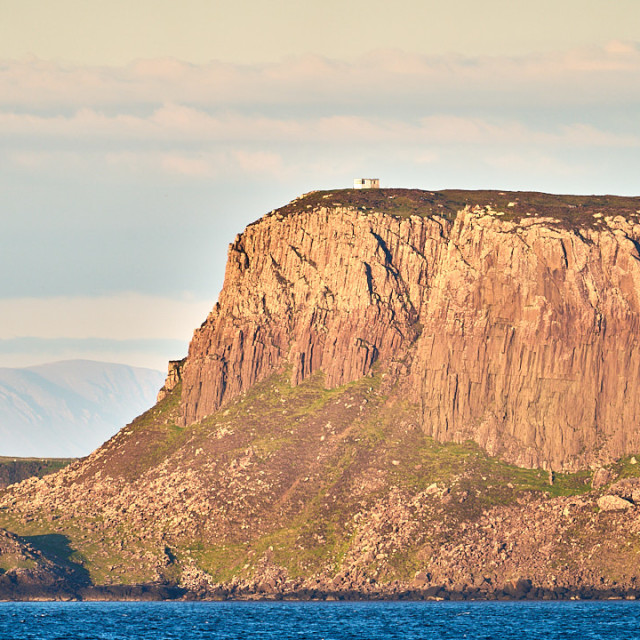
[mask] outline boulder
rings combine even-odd
[[[601,467],[595,471],[593,477],[592,482],[592,486],[595,490],[603,487],[610,483],[613,479],[613,473],[608,469]]]
[[[621,511],[629,509],[633,507],[633,503],[619,496],[608,494],[610,495],[605,495],[599,498],[597,502],[599,508],[603,511]]]
[[[615,483],[609,488],[609,492],[614,495],[618,496],[634,503],[635,504],[640,504],[640,478],[626,478]]]

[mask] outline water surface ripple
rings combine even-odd
[[[607,639],[632,640],[640,637],[640,602],[620,601],[576,602],[281,602],[74,602],[0,603],[0,638],[22,640],[171,640],[299,639],[310,640],[444,640],[455,639],[486,640],[575,639],[594,640]]]

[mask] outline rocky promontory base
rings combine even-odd
[[[503,588],[483,590],[472,588],[455,591],[436,586],[420,590],[399,584],[364,592],[356,590],[339,590],[297,589],[267,593],[233,587],[229,588],[222,587],[206,594],[187,592],[182,595],[180,599],[215,600],[254,600],[277,601],[283,600],[300,601],[390,601],[402,600],[419,601],[463,601],[553,600],[601,600],[618,599],[635,600],[640,598],[640,589],[601,589],[581,588],[569,589],[562,587],[547,589],[534,587],[529,580],[520,580]]]
[[[534,586],[530,580],[522,579],[499,588],[488,587],[481,589],[466,585],[458,591],[436,586],[423,589],[417,589],[402,583],[383,585],[371,584],[368,590],[348,589],[325,589],[322,584],[315,588],[290,585],[271,591],[257,590],[251,585],[224,585],[204,591],[190,591],[177,586],[156,584],[95,586],[75,588],[70,585],[64,588],[53,590],[42,584],[18,582],[0,581],[0,601],[176,601],[180,600],[193,601],[401,601],[497,601],[532,600],[605,600],[618,599],[633,600],[640,599],[640,589],[615,588],[599,589],[587,587],[557,587],[550,589]]]

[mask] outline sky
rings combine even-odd
[[[194,328],[204,321],[222,286],[228,244],[247,224],[309,190],[350,187],[354,177],[379,177],[383,186],[423,188],[492,188],[562,193],[640,195],[640,2],[636,0],[492,0],[474,1],[386,0],[237,0],[233,3],[199,0],[0,0],[0,331],[0,367],[27,366],[69,358],[87,358],[165,369],[167,360],[184,357]]]

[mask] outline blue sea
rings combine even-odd
[[[31,640],[117,640],[266,639],[345,640],[436,639],[519,640],[542,639],[606,639],[629,640],[640,638],[640,601],[582,601],[578,602],[326,602],[156,602],[136,603],[128,602],[0,603],[0,639]]]

